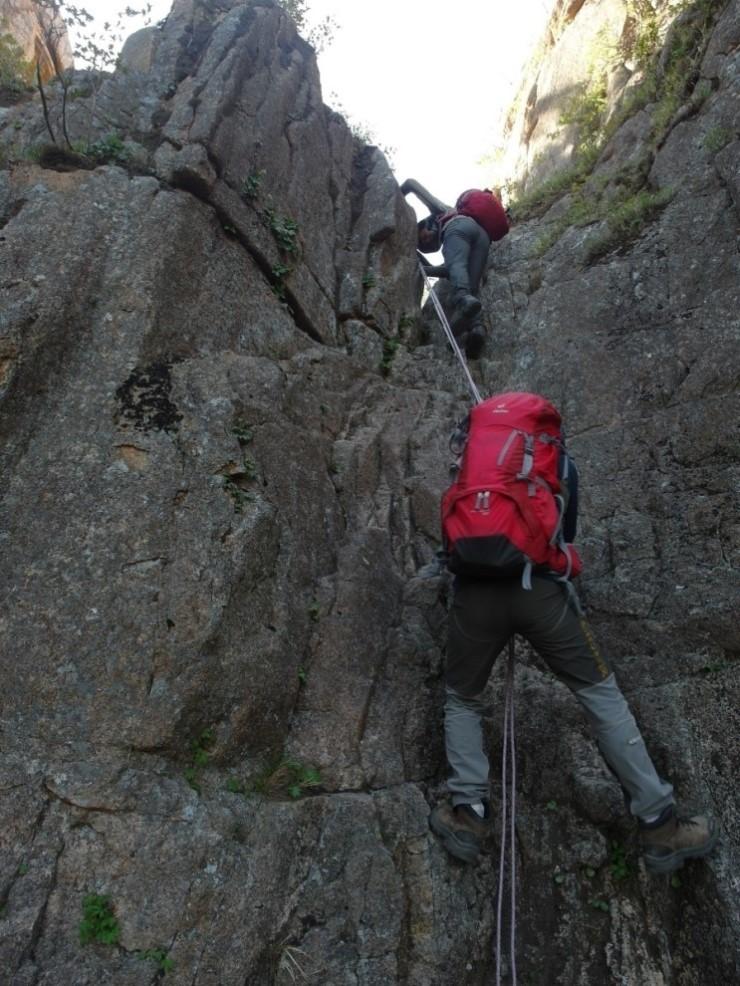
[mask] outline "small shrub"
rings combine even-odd
[[[212,728],[207,728],[202,731],[198,738],[191,743],[191,748],[194,764],[201,767],[206,765],[210,757],[209,750],[213,743],[214,739],[214,732]]]
[[[79,927],[79,935],[80,943],[84,945],[95,942],[108,945],[117,945],[120,937],[120,928],[108,896],[90,894],[84,897],[82,905],[83,917]]]
[[[618,842],[613,841],[610,846],[610,871],[615,880],[619,881],[629,877],[632,873],[632,867],[627,859],[625,847]]]
[[[587,242],[585,259],[588,264],[611,251],[625,246],[637,238],[644,227],[657,216],[662,209],[672,200],[674,194],[672,189],[664,189],[656,192],[643,190],[612,205],[607,215],[607,229]]]
[[[367,290],[375,287],[376,283],[376,278],[374,273],[370,271],[363,276],[362,282],[363,288]]]
[[[307,0],[281,0],[280,4],[292,18],[298,30],[302,36],[315,50],[318,55],[333,41],[335,31],[339,25],[329,14],[320,21],[313,24],[309,23],[310,8]]]
[[[380,367],[381,372],[383,376],[387,376],[390,372],[393,360],[400,345],[400,340],[397,338],[389,338],[384,340],[382,357]]]
[[[578,130],[579,143],[584,152],[591,151],[599,144],[603,119],[607,106],[607,86],[606,77],[603,73],[598,77],[582,87],[581,91],[567,101],[559,120],[561,125],[576,125]]]
[[[120,135],[113,133],[90,144],[84,151],[85,155],[99,164],[114,162],[124,166],[130,159],[131,153],[124,143]]]
[[[309,789],[320,785],[321,781],[320,772],[315,768],[296,765],[294,772],[293,782],[288,786],[288,792],[291,797],[295,799],[299,798]]]
[[[686,3],[669,30],[661,57],[659,74],[657,80],[657,104],[653,114],[653,128],[654,138],[658,144],[664,137],[676,112],[687,99],[694,85],[709,36],[718,15],[726,5],[725,0],[696,0],[692,3]],[[706,83],[702,83],[691,97],[695,109],[709,93]]]
[[[298,232],[298,224],[293,220],[287,217],[277,214],[271,207],[265,210],[265,219],[276,241],[279,248],[284,252],[290,254],[295,254],[298,250],[298,244],[297,240]]]
[[[200,793],[199,775],[203,767],[207,765],[211,755],[210,750],[215,738],[214,730],[210,727],[203,730],[196,739],[191,742],[190,749],[193,763],[184,770],[184,775],[188,783],[196,792]]]
[[[250,793],[275,797],[286,794],[293,799],[298,799],[310,789],[320,786],[321,782],[320,772],[314,767],[302,764],[291,758],[286,758],[270,765],[247,785],[247,789]]]
[[[233,501],[235,513],[242,514],[247,504],[256,501],[257,495],[253,491],[245,490],[239,485],[237,480],[242,477],[224,476],[223,487],[225,491]],[[244,479],[248,478],[245,472]]]
[[[653,56],[659,47],[660,35],[658,17],[649,0],[627,0],[627,12],[631,22],[624,36],[621,47],[621,54],[625,61],[633,60],[639,64],[643,64]]]
[[[278,263],[273,266],[271,270],[271,279],[272,277],[271,289],[280,302],[284,302],[286,286],[284,281],[286,276],[290,275],[291,268],[285,264]]]
[[[11,95],[19,95],[29,89],[33,80],[33,66],[24,59],[22,50],[11,34],[7,33],[0,33],[0,89]]]
[[[238,419],[233,422],[232,433],[237,439],[241,446],[250,443],[253,439],[253,433],[247,422],[242,419]]]
[[[255,459],[250,456],[245,455],[243,458],[243,474],[247,481],[254,481],[258,475],[258,468]]]
[[[516,221],[537,217],[542,215],[560,198],[565,194],[573,191],[582,185],[591,169],[591,163],[587,166],[584,161],[580,161],[573,165],[560,170],[525,193],[517,193],[517,189],[512,189],[512,197],[511,211]]]
[[[168,957],[167,951],[163,948],[156,948],[142,951],[138,954],[142,960],[154,963],[159,971],[164,975],[174,969],[174,961]]]
[[[257,198],[266,173],[265,170],[258,170],[250,173],[242,183],[241,190],[242,197],[247,200],[252,200]]]
[[[708,153],[713,155],[717,153],[733,140],[735,135],[732,130],[720,126],[716,126],[709,130],[704,139],[703,146]]]
[[[547,253],[554,244],[558,241],[569,225],[566,221],[551,224],[546,230],[535,242],[529,256],[535,259],[539,259]]]

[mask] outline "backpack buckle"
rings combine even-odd
[[[479,491],[476,496],[474,511],[485,513],[488,513],[490,508],[490,491]]]

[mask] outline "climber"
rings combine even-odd
[[[608,660],[602,654],[582,613],[571,579],[582,567],[575,548],[577,472],[565,450],[559,413],[547,400],[532,394],[512,393],[495,396],[475,406],[450,445],[460,457],[442,504],[444,545],[449,569],[456,574],[453,585],[446,658],[445,743],[450,772],[447,786],[452,799],[433,809],[429,824],[450,854],[466,862],[475,862],[491,829],[487,756],[483,750],[481,718],[486,709],[483,692],[497,656],[515,633],[524,637],[545,661],[551,672],[573,692],[589,720],[601,753],[622,786],[630,812],[637,819],[647,869],[665,874],[681,866],[685,860],[709,854],[719,837],[714,820],[705,816],[685,818],[676,812],[672,786],[658,775]]]
[[[509,227],[507,214],[496,196],[488,190],[469,190],[461,195],[453,208],[440,201],[413,179],[407,179],[401,186],[402,194],[414,193],[430,211],[430,215],[418,223],[418,248],[422,254],[443,250],[444,265],[429,265],[423,257],[422,264],[428,276],[448,277],[453,289],[453,302],[459,314],[454,327],[468,357],[474,359],[481,355],[485,342],[485,330],[480,319],[481,305],[478,294],[491,240],[498,240],[508,232]]]

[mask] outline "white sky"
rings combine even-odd
[[[502,116],[515,95],[523,66],[542,32],[553,0],[309,0],[311,20],[319,21],[328,14],[338,23],[333,42],[319,58],[324,101],[345,111],[352,121],[370,129],[381,146],[393,148],[392,165],[399,181],[413,176],[441,199],[453,202],[462,189],[487,184],[488,173],[477,161],[494,150],[499,139]],[[82,4],[101,24],[128,4],[117,0],[82,0]],[[153,0],[152,19],[154,23],[167,14],[172,0]],[[129,19],[125,33],[130,33],[142,23]],[[143,6],[144,0],[128,0],[129,6]]]

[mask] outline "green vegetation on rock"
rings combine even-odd
[[[167,950],[163,948],[146,949],[138,954],[142,960],[153,963],[157,969],[163,976],[174,969],[174,961],[168,957]]]
[[[197,738],[190,743],[190,750],[192,757],[192,763],[184,771],[185,778],[193,790],[200,794],[200,787],[199,778],[201,770],[208,764],[211,755],[210,750],[215,739],[214,729],[209,727],[201,731]]]
[[[10,33],[0,33],[0,89],[12,95],[20,94],[29,89],[33,79],[33,66],[25,60],[22,50]]]
[[[682,107],[684,116],[697,112],[712,92],[708,82],[698,82],[698,70],[713,24],[727,0],[693,0],[673,9],[674,17],[661,44],[661,25],[649,0],[631,0],[628,6],[632,24],[618,49],[601,40],[592,55],[591,80],[566,102],[559,121],[561,126],[576,125],[578,134],[578,149],[571,163],[524,193],[513,190],[512,212],[518,221],[544,215],[556,201],[569,196],[561,213],[548,224],[533,248],[532,256],[543,256],[567,229],[604,221],[607,226],[586,242],[584,261],[589,264],[607,253],[631,242],[674,196],[672,190],[649,188],[648,177],[655,153],[665,139]],[[614,133],[633,115],[646,107],[650,113],[650,134],[643,154],[636,162],[615,172],[592,173]],[[615,58],[634,62],[636,85],[627,89],[611,112],[607,102],[606,71]],[[717,128],[706,137],[705,148],[713,154],[733,137]]]
[[[271,798],[287,798],[298,799],[312,789],[320,786],[322,782],[320,771],[315,767],[301,763],[292,757],[281,757],[268,763],[266,767],[249,780],[241,780],[237,777],[230,777],[226,784],[226,789],[232,793],[246,795],[256,795]]]
[[[117,945],[120,937],[120,928],[108,896],[95,894],[87,894],[82,903],[83,917],[79,926],[79,938],[82,945],[93,943],[99,943],[109,945]]]

